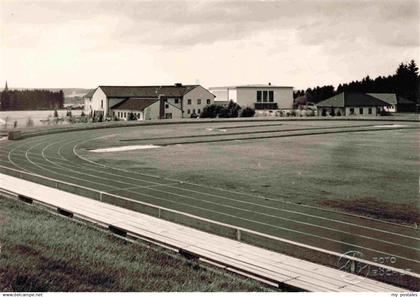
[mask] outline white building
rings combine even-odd
[[[84,96],[85,100],[85,113],[95,116],[101,114],[104,116],[114,116],[121,119],[128,119],[130,112],[134,114],[137,119],[145,119],[186,118],[199,115],[205,106],[213,104],[214,100],[214,95],[200,85],[183,85],[179,83],[173,85],[159,86],[100,86]]]
[[[259,110],[266,110],[289,109],[293,108],[293,87],[285,86],[275,86],[270,83],[267,85],[247,85],[241,86],[219,87],[212,87],[208,89],[216,96],[215,100],[215,104],[220,104],[225,105],[231,100],[241,106],[241,108],[250,107]]]

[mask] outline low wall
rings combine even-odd
[[[0,165],[0,172],[6,174],[52,187],[68,192],[79,195],[84,196],[107,203],[163,219],[169,221],[191,227],[196,229],[232,239],[263,248],[334,268],[337,268],[337,264],[339,260],[343,255],[294,242],[238,227],[202,218],[192,215],[123,197],[102,192],[72,184],[63,182],[33,174],[26,173]],[[420,280],[411,273],[402,274],[402,270],[394,269],[390,267],[367,261],[359,261],[359,259],[343,256],[357,262],[370,265],[371,271],[392,271],[396,273],[376,273],[367,277],[412,290],[420,290]]]

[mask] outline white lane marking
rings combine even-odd
[[[407,125],[395,124],[391,124],[387,125],[376,125],[372,127],[381,128],[394,128],[407,127]]]
[[[89,152],[97,153],[116,152],[124,151],[141,150],[147,149],[160,148],[161,146],[150,144],[146,144],[148,145],[135,145],[127,146],[113,147],[97,149],[89,150]]]
[[[420,239],[418,238],[384,230],[366,226],[333,219],[331,219],[319,216],[303,213],[296,211],[285,210],[285,211],[322,219],[349,225],[356,226],[362,228],[373,230],[384,233],[386,233],[418,240]],[[114,167],[106,165],[96,162],[84,157],[77,153],[76,149],[79,145],[98,138],[99,137],[95,137],[81,142],[77,143],[73,146],[73,153],[81,159],[100,167],[113,169],[119,171],[130,173],[134,173],[133,172],[119,168]],[[171,186],[170,187],[187,191],[194,192],[198,194],[202,194],[203,193],[198,191]],[[134,172],[137,174],[155,178],[159,178],[159,177],[151,175],[140,173]],[[230,199],[223,196],[207,193],[205,194],[226,199]],[[126,178],[139,181],[143,181],[144,180],[136,178],[130,177],[124,177]],[[264,197],[260,197],[251,195],[246,195],[254,198],[265,199]],[[225,190],[226,192],[230,192],[243,195],[245,194],[233,191]],[[173,179],[167,178],[167,180],[171,180],[179,182],[183,182]],[[191,183],[185,183],[187,184],[191,184],[195,186],[201,186]],[[314,207],[316,209],[324,210],[325,209]],[[284,202],[275,199],[271,199],[275,201]],[[110,174],[111,173],[101,172],[102,173]],[[378,220],[383,223],[388,223],[382,221]],[[274,209],[281,210],[276,208],[272,207]],[[161,184],[156,182],[152,183]],[[297,204],[289,203],[293,205]],[[264,206],[268,208],[270,207]],[[257,205],[261,204],[254,204]],[[212,187],[206,187],[211,188]]]
[[[156,199],[156,197],[152,196],[151,197]],[[295,231],[293,230],[289,230],[293,232]],[[255,221],[253,221],[257,223],[259,222]],[[31,150],[33,147],[30,148],[30,149]],[[209,210],[205,209],[203,210],[207,210],[207,211]],[[285,228],[280,228],[283,229]],[[38,165],[37,167],[39,167]],[[158,197],[157,199],[159,199]],[[161,198],[160,200],[162,200]],[[27,155],[26,154],[26,156],[27,156]],[[29,159],[29,161],[30,161],[30,160]],[[32,163],[32,162],[31,161],[31,163]],[[35,165],[36,165],[36,164],[35,163]],[[47,168],[47,170],[48,170],[48,169]],[[149,194],[149,196],[150,196],[150,195]],[[227,215],[228,215],[228,214],[227,213]],[[251,221],[252,221],[252,220],[251,219]]]
[[[228,208],[237,209],[246,212],[254,213],[265,216],[293,222],[299,224],[307,225],[312,226],[316,228],[325,229],[335,232],[347,234],[351,234],[351,233],[344,231],[332,228],[325,227],[317,225],[289,219],[282,218],[264,213],[252,211],[237,207],[224,205]],[[103,180],[107,180],[112,181],[109,179],[100,177],[66,168],[51,161],[46,158],[45,154],[45,150],[50,146],[58,142],[51,143],[42,149],[42,158],[53,165],[58,166],[66,170],[68,170],[89,176],[92,176]],[[174,202],[171,200],[162,199],[158,197],[152,195],[144,194],[132,191],[125,188],[119,188],[112,186],[108,186],[117,190],[114,191],[122,190],[133,193],[143,196],[148,196],[154,199],[163,200],[177,204],[189,205],[187,204],[178,202]],[[193,197],[182,195],[160,190],[155,190],[155,191],[173,195],[196,201],[203,202],[209,204],[217,205],[217,203],[205,200],[193,198]],[[416,249],[391,242],[386,241],[358,234],[352,234],[359,237],[370,239],[392,245],[396,245],[411,249]],[[41,167],[34,163],[27,157],[29,152],[35,147],[42,143],[36,145],[29,148],[25,155],[29,161],[41,169]],[[240,202],[242,201],[233,199],[221,197],[222,199],[235,201]],[[292,229],[281,227],[272,226],[277,229],[281,229],[292,230]],[[107,185],[97,182],[89,181],[89,182],[100,185],[107,186]],[[170,185],[155,183],[158,186],[166,186],[171,187]],[[42,167],[51,172],[55,172],[46,168],[48,167],[44,165]],[[265,224],[265,223],[258,221],[250,220],[256,223]],[[123,184],[132,185],[125,182],[117,181],[119,183]],[[76,179],[83,180],[75,177],[71,177]],[[202,209],[204,209],[200,207],[193,207]],[[253,203],[249,203],[249,204],[257,205]],[[327,236],[322,238],[328,238]],[[222,214],[226,213],[220,212]],[[306,233],[302,233],[305,234],[310,234]]]

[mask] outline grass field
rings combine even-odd
[[[172,145],[155,149],[101,154],[89,153],[87,157],[101,163],[171,178],[244,192],[277,197],[293,202],[335,208],[392,221],[412,224],[418,220],[418,191],[417,187],[419,162],[418,153],[418,130],[396,130],[394,131],[375,131],[362,133],[333,134],[265,139],[240,140],[232,142],[221,142]],[[84,145],[89,149],[99,147],[156,143],[161,144],[172,140],[164,136],[179,137],[175,141],[187,140],[191,134],[204,134],[210,129],[215,129],[214,125],[204,125],[200,127],[186,127],[181,130],[171,127],[163,127],[159,129],[131,129],[125,133],[95,140]],[[240,128],[236,125],[219,124],[226,132],[219,132],[220,137],[225,137],[226,133],[256,132],[263,130],[313,128],[314,123],[277,124],[270,126]],[[327,126],[332,124],[322,122],[315,125]],[[352,203],[357,203],[357,207],[350,207]],[[164,139],[149,139],[162,136]],[[339,126],[345,123],[334,123]],[[206,141],[204,137],[197,138]]]
[[[124,241],[105,232],[95,229],[89,224],[85,225],[49,213],[38,207],[25,205],[21,202],[0,198],[0,243],[1,247],[0,262],[0,292],[17,291],[21,292],[36,291],[46,292],[103,291],[119,292],[124,291],[184,291],[268,291],[272,289],[254,281],[242,278],[229,273],[206,266],[191,267],[184,259],[162,250]]]

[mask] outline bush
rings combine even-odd
[[[327,114],[326,115],[326,110],[324,109],[322,109],[322,111],[321,115],[325,117]]]
[[[335,110],[336,109],[332,108],[331,107],[330,116],[335,116]]]
[[[337,116],[341,116],[342,115],[340,111],[341,110],[337,111],[336,117]]]
[[[390,116],[393,114],[389,112],[384,110],[381,110],[379,114],[381,115],[379,116]]]
[[[240,117],[253,117],[255,114],[255,110],[249,107],[247,107],[242,110],[241,109]]]
[[[135,114],[133,113],[129,113],[127,119],[127,121],[137,120],[137,118]]]

